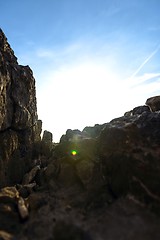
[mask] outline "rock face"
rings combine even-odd
[[[156,96],[154,97],[150,97],[152,98],[147,99],[146,104],[147,105],[150,107],[153,112],[158,111],[160,110],[160,96]]]
[[[40,135],[36,133],[37,127],[37,111],[36,104],[35,81],[32,71],[28,66],[23,66],[19,65],[13,51],[8,43],[4,33],[0,29],[0,147],[0,186],[9,185],[13,183],[21,180],[23,175],[26,170],[30,165],[31,156],[32,152],[32,146],[34,141],[38,140]]]
[[[114,240],[118,239],[133,240],[160,240],[160,126],[160,96],[150,98],[146,101],[146,105],[136,107],[122,116],[102,125],[97,124],[93,127],[87,127],[82,131],[68,129],[61,139],[59,144],[53,144],[51,132],[45,131],[41,140],[40,135],[43,121],[37,120],[36,98],[35,91],[35,81],[29,67],[20,66],[2,31],[0,31],[0,79],[1,83],[0,106],[0,186],[4,186],[0,191],[0,239],[9,240],[17,239],[18,240],[37,239],[46,240],[50,239],[63,240]]]
[[[90,190],[94,184],[94,190],[102,188],[106,185],[113,198],[118,198],[128,194],[132,195],[144,204],[150,203],[154,209],[158,207],[160,211],[160,205],[156,203],[160,203],[160,191],[159,187],[160,179],[160,163],[159,159],[160,155],[160,112],[156,111],[152,112],[147,106],[143,106],[132,109],[129,115],[114,119],[110,122],[105,124],[101,129],[100,134],[96,134],[97,137],[84,138],[84,130],[81,134],[81,138],[76,138],[77,132],[72,132],[72,139],[61,142],[57,148],[57,156],[60,152],[63,160],[61,164],[63,171],[61,171],[59,177],[61,181],[67,174],[64,170],[64,165],[66,169],[70,169],[74,166],[74,171],[77,175],[70,174],[70,177],[74,176],[71,182],[73,183],[77,177],[82,183],[84,188]],[[76,150],[76,155],[72,156],[72,149]],[[97,130],[97,126],[95,126],[95,133]],[[67,137],[63,136],[63,139],[68,139]],[[92,132],[93,137],[93,127]],[[66,133],[67,136],[68,131]]]
[[[153,200],[152,205],[156,198],[160,200],[160,192],[158,186],[160,181],[160,177],[159,173],[160,167],[159,159],[160,153],[159,149],[160,143],[160,112],[143,112],[142,114],[138,114],[130,117],[123,117],[115,119],[108,123],[98,139],[98,154],[101,158],[104,172],[103,173],[106,177],[115,196],[118,197],[128,193],[132,194],[144,202]],[[153,198],[154,195],[158,197]]]

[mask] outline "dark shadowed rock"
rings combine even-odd
[[[20,225],[20,220],[24,221],[25,220],[28,218],[28,209],[23,198],[19,196],[19,193],[15,187],[7,187],[0,190],[0,228],[6,231],[6,236],[8,232],[9,233],[18,233]]]
[[[160,110],[160,96],[156,96],[154,97],[148,98],[146,102],[146,106],[147,104],[151,109],[153,112],[158,111]]]
[[[52,153],[52,149],[54,148],[54,145],[52,141],[53,141],[53,136],[51,132],[45,130],[43,134],[41,143],[40,144],[40,149],[41,147],[40,151],[41,155],[43,155],[49,157],[50,157]]]
[[[1,167],[0,176],[0,186],[3,186],[21,181],[24,173],[29,167],[31,163],[32,151],[32,147],[37,138],[36,128],[37,124],[37,109],[36,104],[35,81],[32,71],[28,66],[23,66],[19,65],[13,51],[7,41],[7,39],[1,29],[0,32],[0,143],[1,147],[0,152],[0,169]]]
[[[54,239],[57,240],[61,239],[62,240],[92,240],[90,236],[79,227],[73,224],[64,222],[65,221],[61,221],[57,222],[54,228],[54,232],[53,230],[54,235]]]
[[[102,132],[100,136],[98,141],[99,147],[99,154],[102,161],[103,168],[104,172],[103,173],[107,180],[114,194],[118,197],[124,194],[131,193],[146,203],[151,202],[153,204],[160,200],[160,193],[158,185],[160,181],[159,169],[160,169],[159,161],[159,157],[160,131],[160,114],[158,113],[145,112],[139,116],[137,115],[130,117],[124,117],[117,119],[111,121]]]
[[[42,141],[46,143],[47,144],[48,142],[48,144],[52,143],[52,133],[48,131],[45,130],[43,134]]]
[[[85,127],[82,132],[84,136],[85,137],[94,138],[98,137],[100,133],[105,126],[107,124],[101,124],[103,125],[97,124],[96,123],[94,127]]]
[[[143,105],[145,106],[141,106],[135,107],[132,111],[132,115],[134,115],[139,114],[139,115],[143,113],[144,112],[150,112],[151,111],[149,107],[150,106],[147,106]]]
[[[65,135],[62,135],[61,140],[60,138],[60,143],[68,142],[69,141],[73,141],[73,139],[81,139],[82,138],[82,134],[80,130],[74,129],[76,130],[67,129],[69,130],[67,130]]]

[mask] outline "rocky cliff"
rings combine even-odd
[[[160,234],[160,126],[160,96],[152,97],[147,100],[144,106],[136,107],[122,116],[102,125],[97,124],[93,127],[87,127],[82,131],[69,129],[61,138],[60,143],[56,145],[52,143],[52,134],[46,130],[41,141],[40,136],[42,122],[37,120],[35,81],[29,67],[20,66],[4,35],[1,30],[0,37],[1,63],[0,68],[1,93],[0,118],[1,129],[0,136],[0,182],[1,186],[0,195],[0,240],[27,240],[32,239],[51,240],[115,240],[119,239],[126,240],[160,240]]]
[[[29,169],[31,164],[32,151],[32,147],[34,142],[39,140],[40,136],[40,132],[38,132],[37,117],[36,97],[35,88],[35,80],[33,76],[32,70],[27,66],[23,66],[19,65],[13,51],[8,43],[4,33],[0,29],[0,186],[10,185],[17,182],[21,181],[25,171]]]

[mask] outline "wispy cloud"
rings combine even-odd
[[[127,94],[128,92],[128,97],[127,101],[129,101],[130,109],[131,109],[136,106],[141,105],[142,105],[145,103],[146,99],[152,96],[157,95],[159,94],[160,78],[160,72],[158,73],[145,73],[141,75],[135,76],[131,78],[125,80],[123,84],[126,88]]]
[[[147,84],[158,81],[160,78],[160,73],[144,73],[143,75],[131,77],[133,78],[131,80],[133,81],[130,81],[130,83],[132,87],[132,88],[137,87],[141,85]]]
[[[150,54],[138,68],[132,75],[131,78],[135,77],[146,64],[150,61],[159,50],[160,48],[160,43],[157,48]]]

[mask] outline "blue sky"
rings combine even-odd
[[[160,0],[154,0],[68,0],[29,0],[25,1],[19,0],[0,0],[1,7],[0,26],[5,33],[12,48],[18,58],[19,64],[28,65],[32,68],[36,82],[38,113],[39,117],[43,122],[43,128],[52,132],[54,141],[58,141],[60,137],[68,128],[81,130],[86,126],[107,122],[116,117],[122,116],[127,111],[139,105],[143,105],[148,97],[159,95],[160,75]]]

